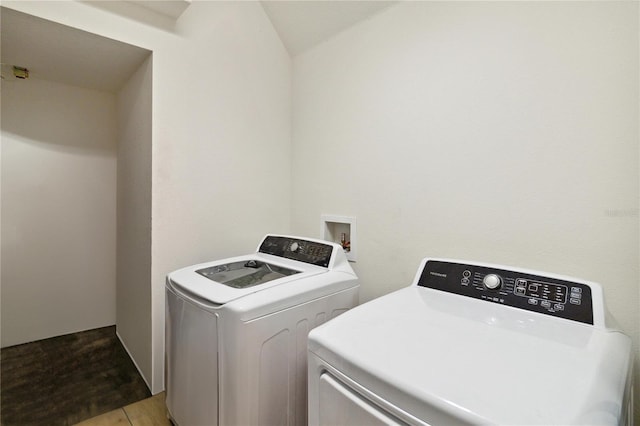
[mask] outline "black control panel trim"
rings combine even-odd
[[[535,312],[593,325],[593,307],[591,289],[588,285],[549,277],[490,267],[471,265],[453,262],[429,260],[426,263],[418,282],[418,286],[430,288]],[[495,274],[501,279],[500,286],[495,289],[489,289],[484,284],[484,278],[490,274]]]
[[[328,267],[330,263],[331,257],[334,247],[330,245],[307,240],[288,237],[274,236],[267,236],[259,248],[259,252],[302,262],[323,267]]]

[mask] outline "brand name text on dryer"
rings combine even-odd
[[[436,276],[444,278],[448,277],[447,276],[447,275],[442,273],[434,272],[431,271],[430,274]]]

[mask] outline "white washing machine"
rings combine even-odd
[[[180,426],[241,425],[282,425],[305,424],[307,416],[307,335],[312,328],[346,311],[358,303],[358,281],[340,246],[329,242],[285,236],[267,235],[253,254],[188,267],[168,274],[166,283],[166,404],[171,421]]]
[[[600,285],[571,278],[501,266],[437,259],[424,259],[412,285],[364,304],[312,331],[309,336],[309,425],[468,425],[472,424],[541,425],[632,424],[631,340],[613,326],[606,312]]]

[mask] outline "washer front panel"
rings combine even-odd
[[[583,283],[567,281],[551,277],[491,267],[436,260],[427,261],[418,281],[417,286],[425,287],[496,303],[593,325],[594,319],[591,288]]]

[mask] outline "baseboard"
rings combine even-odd
[[[143,379],[150,393],[152,393],[151,388],[149,382],[142,371],[137,364],[135,359],[132,355],[127,346],[121,337],[116,328],[116,335],[118,339],[122,345],[138,371],[140,375]]]
[[[2,349],[11,347],[35,342],[45,340],[81,333],[88,332],[104,328],[116,327],[116,324],[109,324],[107,325],[102,325],[94,326],[87,328],[82,328],[63,332],[60,334],[57,333],[53,335],[40,336],[31,338],[24,340],[24,339],[1,346]]]

